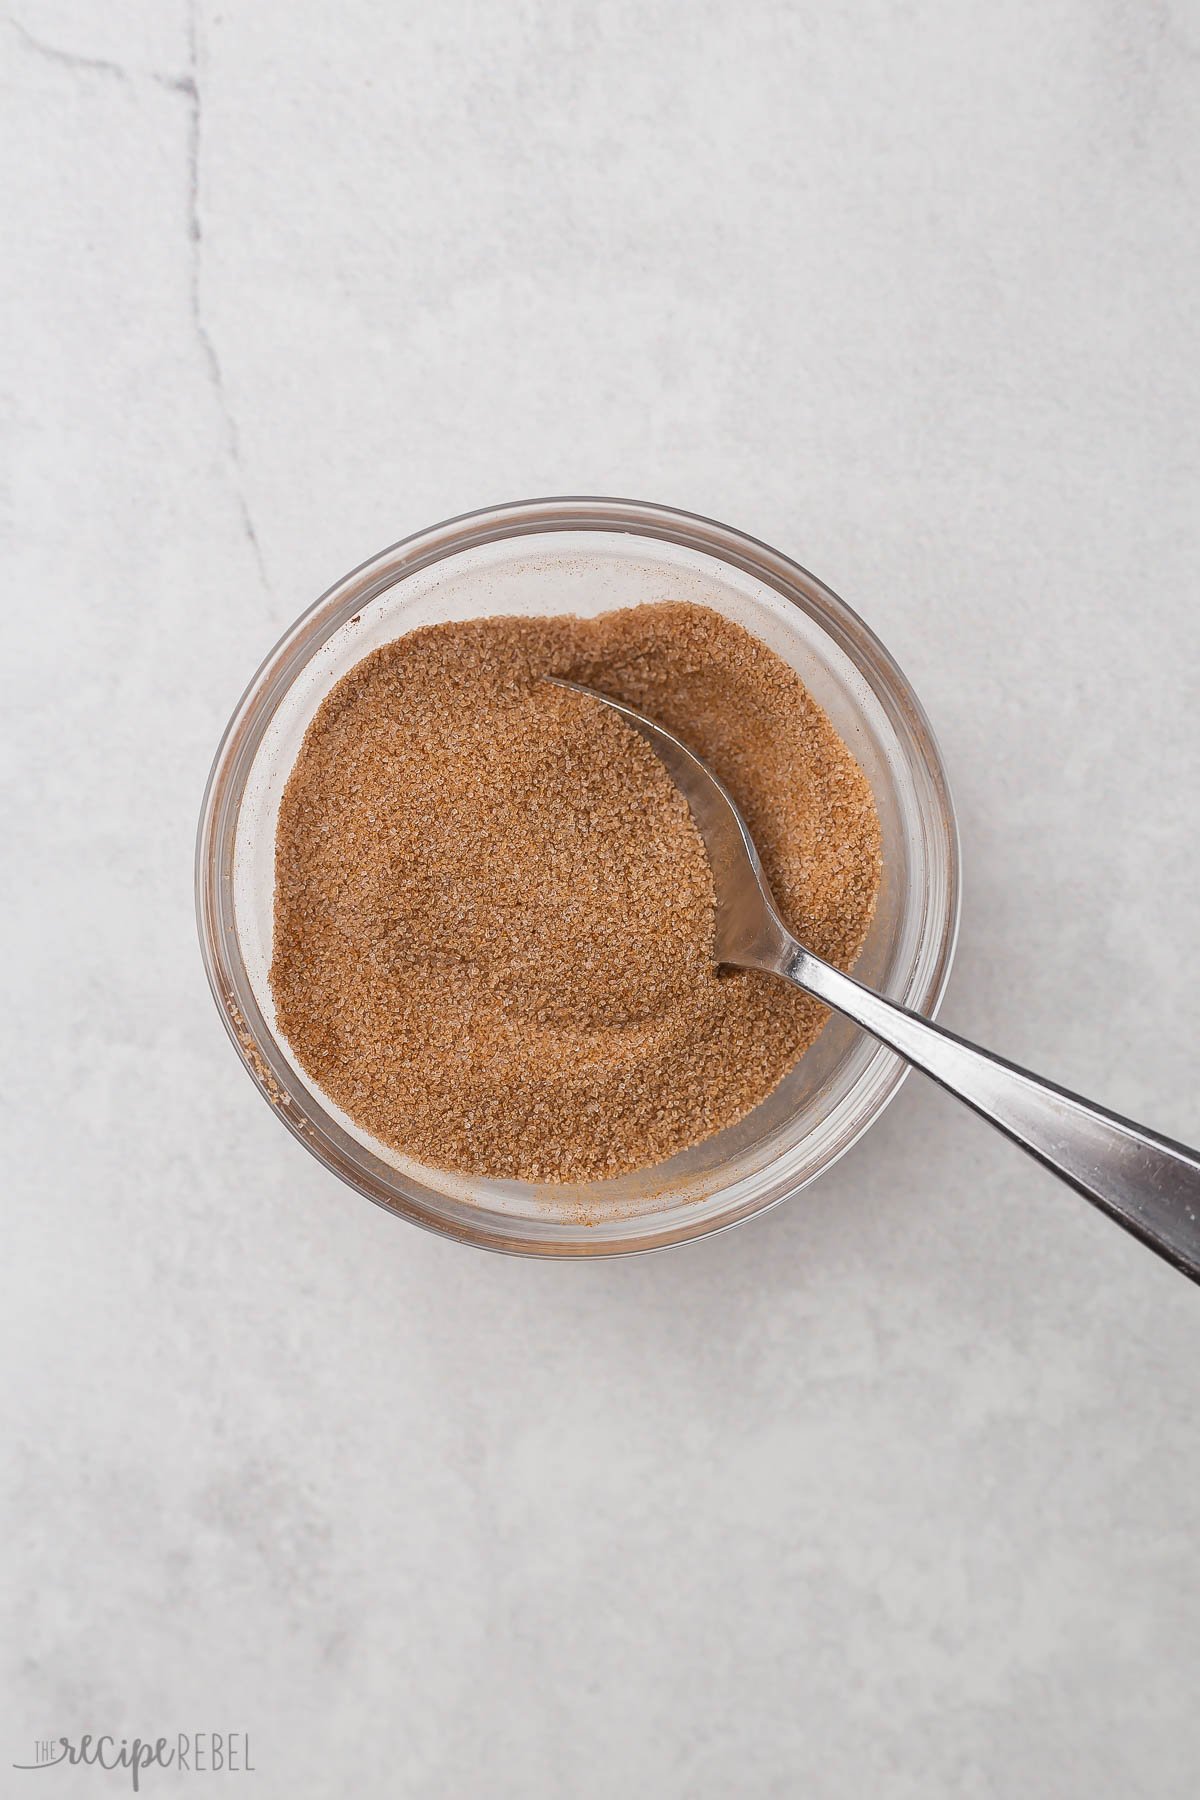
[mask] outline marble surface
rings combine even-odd
[[[1014,0],[1012,4],[478,0],[473,4],[16,0],[1,30],[8,177],[3,299],[4,558],[3,1344],[4,1793],[124,1792],[121,1776],[7,1773],[44,1735],[249,1731],[257,1792],[278,1797],[748,1795],[1190,1800],[1200,1781],[1200,1293],[916,1079],[865,1142],[805,1197],[730,1235],[642,1261],[567,1268],[476,1255],[399,1225],[337,1184],[278,1127],[232,1055],[202,978],[191,913],[192,832],[211,753],[235,698],[273,639],[328,582],[383,544],[454,511],[539,492],[622,492],[715,514],[793,552],[867,615],[915,682],[939,731],[960,806],[968,886],[947,1022],[1175,1135],[1197,1139],[1200,462],[1200,14],[1194,1]],[[142,1792],[186,1791],[192,1777],[149,1772]]]

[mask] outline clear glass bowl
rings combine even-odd
[[[799,1191],[846,1151],[882,1111],[905,1075],[900,1059],[836,1017],[775,1092],[740,1123],[656,1168],[607,1181],[565,1186],[469,1179],[416,1164],[375,1141],[345,1116],[303,1073],[278,1032],[267,977],[271,951],[274,837],[280,797],[310,719],[330,687],[367,652],[422,624],[503,613],[594,613],[635,603],[685,599],[708,605],[743,624],[795,668],[861,763],[873,789],[882,825],[884,874],[877,913],[855,974],[898,1002],[931,1016],[941,998],[953,955],[959,905],[959,852],[954,814],[940,755],[919,702],[886,650],[856,615],[816,578],[777,552],[721,524],[651,504],[603,499],[556,498],[497,507],[439,524],[381,553],[336,584],[302,616],[266,659],[240,702],[219,746],[204,799],[198,834],[196,876],[198,924],[208,977],[227,1029],[248,1071],[283,1123],[335,1174],[395,1214],[463,1242],[510,1252],[566,1257],[629,1253],[678,1243],[731,1225]]]

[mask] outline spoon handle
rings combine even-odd
[[[777,971],[852,1020],[961,1099],[1183,1273],[1200,1282],[1200,1154],[1060,1088],[957,1037],[917,1015],[886,1000],[811,954],[793,940]]]

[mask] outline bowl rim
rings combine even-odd
[[[522,1220],[514,1216],[511,1231],[494,1227],[501,1215],[480,1210],[477,1225],[437,1216],[410,1194],[389,1196],[374,1192],[348,1157],[291,1100],[285,1083],[295,1076],[273,1065],[273,1035],[257,1010],[232,923],[220,928],[220,846],[227,836],[230,856],[247,775],[276,707],[294,678],[343,620],[422,568],[498,540],[563,531],[611,531],[664,540],[720,560],[755,577],[812,616],[861,674],[865,655],[873,690],[884,688],[891,710],[903,720],[931,786],[944,836],[944,906],[938,942],[922,985],[904,1002],[927,1017],[935,1016],[947,986],[957,941],[961,907],[961,848],[956,814],[941,752],[925,711],[900,667],[875,632],[819,576],[758,538],[703,515],[657,503],[603,496],[560,495],[493,505],[458,514],[396,540],[329,586],[281,635],[246,685],[220,738],[205,785],[195,844],[195,902],[197,927],[207,980],[228,1035],[257,1089],[286,1127],[328,1170],[386,1211],[443,1237],[501,1253],[564,1260],[637,1255],[718,1234],[768,1210],[799,1192],[846,1154],[887,1108],[909,1072],[908,1065],[882,1046],[859,1078],[861,1084],[876,1069],[875,1092],[861,1117],[816,1165],[771,1194],[755,1197],[727,1216],[689,1219],[682,1205],[669,1226],[644,1231],[641,1220],[631,1218],[628,1242],[592,1238],[586,1225],[562,1227],[579,1235],[535,1241],[521,1237]],[[231,971],[229,937],[244,974],[241,994]],[[314,635],[327,612],[331,628]]]

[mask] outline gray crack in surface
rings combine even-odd
[[[158,86],[185,97],[188,109],[187,156],[187,228],[189,244],[189,311],[207,377],[221,415],[234,476],[234,489],[245,535],[252,549],[264,588],[270,595],[270,584],[261,547],[245,491],[240,436],[228,396],[220,357],[204,316],[201,295],[203,237],[199,204],[199,180],[202,121],[202,102],[197,73],[198,62],[195,0],[190,1],[187,18],[188,69],[177,77],[153,72],[150,77]],[[24,46],[32,54],[74,72],[104,75],[132,86],[131,73],[118,62],[63,50],[33,35],[19,19],[8,20]]]

